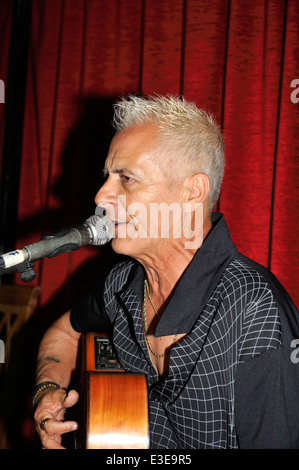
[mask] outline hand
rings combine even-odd
[[[61,444],[61,436],[66,433],[74,431],[78,428],[78,424],[74,421],[64,421],[64,414],[67,408],[71,407],[78,401],[79,395],[74,389],[67,393],[64,389],[58,389],[56,390],[47,390],[38,401],[34,415],[36,425],[36,429],[40,437],[43,448],[48,449],[61,449],[65,448]],[[44,424],[42,425],[43,429],[41,427],[42,421]]]

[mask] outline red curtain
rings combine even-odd
[[[44,234],[66,226],[79,224],[94,212],[93,198],[101,182],[101,170],[111,135],[110,122],[111,104],[116,97],[127,92],[147,94],[156,93],[181,94],[214,113],[225,134],[226,146],[226,171],[218,209],[225,214],[234,241],[241,252],[271,269],[290,293],[295,302],[299,305],[298,270],[298,211],[299,105],[291,100],[291,82],[299,77],[299,1],[293,0],[170,0],[33,0],[31,35],[29,55],[18,218],[18,248],[37,240]],[[64,308],[87,289],[95,273],[91,268],[89,278],[83,268],[96,260],[98,272],[107,249],[83,248],[77,252],[37,263],[37,278],[32,282],[41,285],[41,306],[47,305],[58,295]],[[84,283],[75,284],[71,282],[80,270],[84,273]]]
[[[293,80],[299,79],[299,0],[32,0],[31,31],[29,50],[18,212],[17,249],[38,240],[43,234],[79,224],[95,212],[94,197],[101,183],[101,171],[111,136],[111,105],[117,96],[128,92],[147,94],[155,93],[181,94],[214,113],[225,134],[226,146],[226,173],[217,209],[224,213],[234,241],[241,252],[271,269],[299,306],[298,252],[299,128],[299,102],[291,98]],[[42,329],[81,297],[93,282],[96,274],[115,260],[111,249],[107,246],[101,248],[82,248],[76,252],[41,261],[35,264],[37,275],[32,283],[41,285],[40,309],[37,316]],[[24,441],[16,447],[31,446],[35,436],[30,399],[34,378],[34,343],[38,343],[39,326],[29,324],[21,355],[12,368],[13,377],[8,389],[11,405],[7,404],[13,437]],[[0,5],[0,79],[6,81],[10,38],[11,0],[1,0]],[[0,150],[3,143],[5,104],[0,104]],[[14,282],[22,283],[17,276]]]

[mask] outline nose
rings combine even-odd
[[[119,191],[119,187],[117,183],[113,178],[114,177],[109,176],[107,180],[101,187],[97,193],[95,197],[95,202],[97,206],[100,206],[105,209],[107,216],[111,218],[111,220],[117,220],[118,205]]]
[[[117,179],[115,179],[110,175],[108,179],[102,186],[99,190],[95,197],[95,202],[97,206],[100,206],[105,209],[107,216],[113,221],[117,221],[120,223],[127,223],[126,200],[126,195],[124,195],[122,190]]]
[[[112,205],[116,205],[118,196],[117,188],[116,184],[113,183],[109,177],[108,179],[100,188],[95,197],[95,203],[98,205],[102,205],[102,206],[106,204]]]

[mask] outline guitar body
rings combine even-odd
[[[87,449],[147,449],[149,444],[147,386],[145,378],[142,374],[131,374],[124,371],[118,363],[108,338],[105,334],[89,333],[84,335],[83,354],[83,365],[84,373],[83,377],[84,393],[84,422],[86,427],[83,437],[83,446]]]

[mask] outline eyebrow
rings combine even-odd
[[[120,174],[122,173],[127,174],[131,176],[136,177],[141,176],[137,173],[135,173],[127,168],[122,168],[118,169],[115,169],[111,170],[111,173],[114,174]],[[105,168],[104,166],[103,171],[103,176],[108,176],[109,172],[106,166]]]

